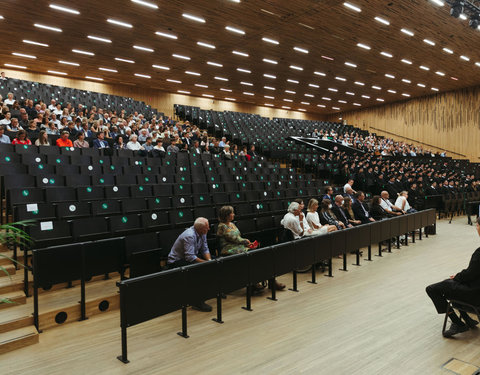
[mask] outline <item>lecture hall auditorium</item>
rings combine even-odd
[[[181,1],[147,0],[74,1],[56,0],[4,0],[0,8],[2,39],[0,50],[0,363],[1,374],[361,374],[480,374],[480,246],[480,153],[480,77],[479,37],[480,2],[476,0],[321,1],[211,0]]]

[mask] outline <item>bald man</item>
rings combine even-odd
[[[382,191],[381,194],[381,199],[380,204],[383,209],[390,215],[393,215],[398,216],[404,214],[405,214],[405,212],[391,203],[389,200],[389,193],[386,191]]]

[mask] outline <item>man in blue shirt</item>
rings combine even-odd
[[[4,130],[5,131],[3,126],[0,126],[0,143],[10,144],[11,142],[10,138],[6,135],[4,134]]]
[[[173,245],[168,257],[167,263],[169,268],[181,267],[190,264],[199,263],[211,260],[211,255],[209,251],[206,235],[210,229],[208,219],[199,216],[195,221],[193,226],[185,230],[177,239]],[[212,310],[211,306],[203,301],[191,306],[194,309],[207,312]]]

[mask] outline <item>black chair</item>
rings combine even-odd
[[[120,202],[116,200],[101,200],[99,201],[95,201],[91,203],[92,211],[93,215],[96,216],[105,216],[110,215],[121,214],[122,212],[120,205]]]
[[[56,204],[56,214],[59,219],[70,219],[84,217],[88,217],[92,215],[90,202],[60,202]]]
[[[92,217],[88,218],[84,218],[76,219],[72,220],[72,233],[75,241],[81,241],[101,239],[110,236],[110,231],[108,227],[108,223],[106,218],[102,217]]]
[[[154,249],[152,250],[148,250],[136,252],[131,255],[130,260],[130,268],[129,277],[134,278],[151,274],[159,272],[162,270],[161,263],[162,258],[160,249]]]
[[[156,211],[152,210],[147,212],[143,212],[141,215],[142,225],[145,230],[162,230],[171,227],[169,212],[165,211]]]

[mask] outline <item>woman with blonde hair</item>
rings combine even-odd
[[[321,225],[319,217],[317,210],[319,206],[319,202],[315,199],[310,199],[307,208],[307,212],[306,219],[309,225],[313,230],[313,235],[318,235],[323,234],[337,230],[336,225]]]

